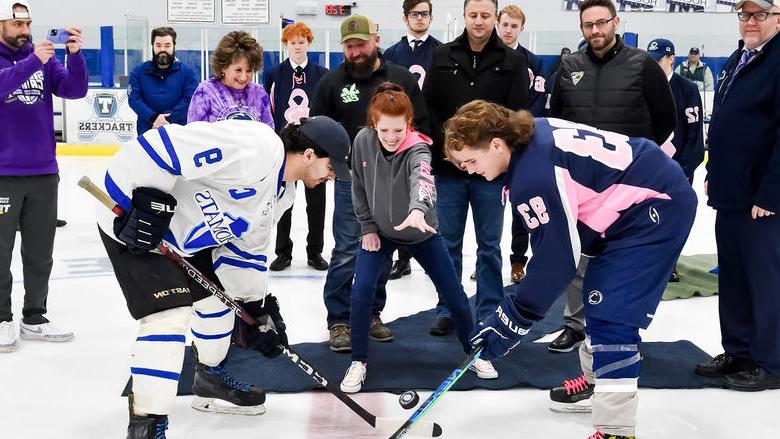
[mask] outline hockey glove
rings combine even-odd
[[[237,316],[236,329],[233,335],[233,343],[241,347],[255,349],[268,358],[274,358],[282,352],[278,345],[288,346],[285,323],[281,316],[278,301],[273,295],[269,294],[261,301],[246,302],[241,307],[258,320],[259,326],[250,326]]]
[[[528,332],[533,322],[519,314],[511,296],[506,296],[501,302],[494,313],[474,329],[471,335],[471,343],[476,348],[481,346],[483,350],[480,358],[484,360],[490,360],[504,356],[519,343]]]
[[[170,224],[177,203],[174,197],[157,189],[148,187],[139,187],[133,190],[131,207],[124,216],[118,217],[114,220],[114,235],[125,244],[131,253],[141,255],[155,248],[161,241]]]

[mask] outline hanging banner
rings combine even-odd
[[[696,13],[709,12],[730,13],[734,11],[734,7],[739,0],[616,0],[616,7],[619,12],[656,12],[679,13]],[[580,6],[585,0],[562,0],[562,9],[565,11],[579,11]]]
[[[270,23],[270,13],[269,0],[221,0],[222,20],[222,24],[238,24],[261,23]]]
[[[212,23],[216,21],[215,6],[215,0],[167,0],[167,22],[195,23],[208,22]]]
[[[120,144],[131,140],[136,137],[136,123],[137,117],[128,104],[127,88],[90,88],[84,99],[64,100],[64,107],[66,142],[70,144],[87,144],[110,145]]]

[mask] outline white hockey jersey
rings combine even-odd
[[[286,185],[282,180],[285,163],[285,154],[282,141],[271,128],[264,124],[244,121],[228,120],[211,123],[195,122],[185,126],[170,125],[149,131],[123,146],[110,161],[103,183],[105,189],[115,202],[126,210],[130,208],[133,188],[152,187],[171,194],[178,202],[165,241],[185,255],[191,255],[205,248],[215,248],[212,255],[215,270],[227,293],[233,297],[245,300],[260,300],[265,296],[267,287],[267,264],[269,255],[273,254],[272,239],[277,223],[283,212],[292,206],[295,192],[294,184]],[[98,219],[99,227],[109,236],[116,239],[113,233],[113,213],[100,205]]]

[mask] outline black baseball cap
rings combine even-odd
[[[700,54],[700,49],[697,47],[692,47],[689,52],[689,54],[696,54],[696,55]]]
[[[351,174],[348,165],[351,143],[348,134],[341,124],[326,116],[315,116],[305,120],[300,127],[300,131],[319,148],[326,152],[331,160],[331,166],[338,180],[347,181],[351,180]]]

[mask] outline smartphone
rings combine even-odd
[[[64,44],[69,41],[70,35],[65,28],[51,28],[46,38],[56,44]]]

